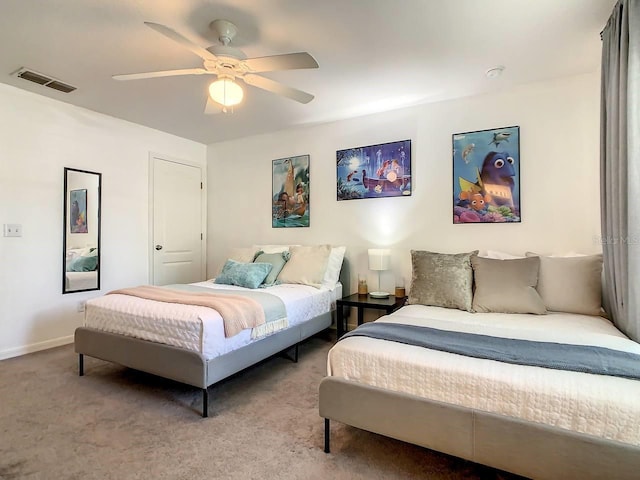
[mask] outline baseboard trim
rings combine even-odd
[[[2,360],[52,348],[73,343],[74,339],[74,335],[71,335],[35,343],[28,345],[12,348],[4,350],[0,350],[0,360]]]

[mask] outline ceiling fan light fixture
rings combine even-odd
[[[220,77],[209,85],[209,94],[212,100],[225,107],[233,106],[242,102],[244,94],[242,87],[235,82],[233,78],[225,77]]]

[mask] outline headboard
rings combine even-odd
[[[348,260],[345,254],[340,272],[339,279],[342,285],[342,293],[343,297],[350,295],[350,285],[351,287],[350,278],[350,269]]]

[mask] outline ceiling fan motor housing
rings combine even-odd
[[[210,28],[218,34],[218,38],[221,43],[226,46],[233,40],[237,33],[237,27],[231,22],[227,20],[218,19],[210,22]]]

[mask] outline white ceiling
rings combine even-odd
[[[207,144],[229,139],[362,115],[406,106],[504,89],[518,84],[595,71],[600,67],[600,32],[617,0],[172,0],[0,0],[0,82]],[[319,61],[320,69],[265,73],[265,76],[316,95],[307,106],[252,87],[245,87],[245,101],[231,114],[207,115],[203,113],[210,76],[183,76],[121,82],[111,79],[114,74],[201,67],[201,58],[142,24],[145,20],[166,25],[204,47],[218,43],[208,24],[219,17],[233,21],[240,31],[232,44],[252,57],[307,51]],[[74,93],[64,94],[9,75],[23,66],[56,78],[79,88]],[[495,65],[506,65],[505,73],[497,79],[486,79],[484,72]]]

